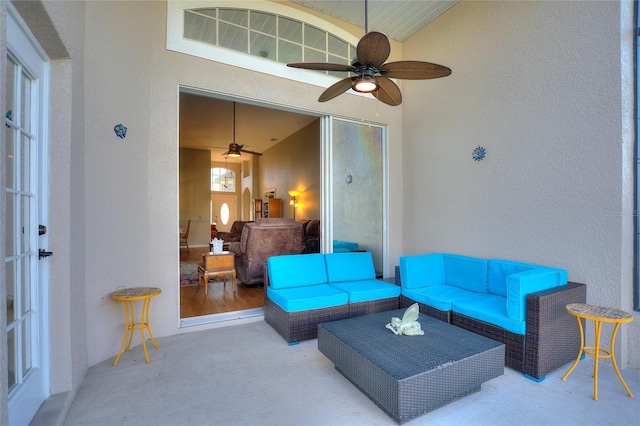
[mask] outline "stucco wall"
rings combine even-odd
[[[461,2],[404,44],[405,57],[442,63],[453,68],[453,76],[431,82],[402,82],[404,104],[394,108],[346,94],[322,105],[315,101],[323,89],[203,60],[165,50],[166,10],[165,2],[52,2],[44,3],[72,58],[53,67],[52,125],[63,119],[54,136],[51,197],[56,201],[51,220],[60,226],[57,237],[52,226],[52,307],[51,324],[53,393],[78,386],[87,367],[115,355],[122,336],[122,308],[111,301],[99,306],[100,295],[119,286],[158,285],[164,292],[151,306],[151,321],[156,337],[205,328],[179,329],[178,210],[178,85],[186,85],[309,111],[389,124],[389,266],[392,270],[401,254],[437,250],[546,263],[568,268],[571,279],[589,284],[588,301],[631,308],[631,258],[629,201],[632,149],[628,136],[624,84],[628,70],[621,69],[621,40],[630,38],[619,2]],[[640,341],[639,318],[622,329],[618,353],[627,364],[637,367]],[[479,144],[488,149],[486,160],[472,162],[471,151]],[[126,140],[116,138],[111,128],[121,122],[130,129]]]
[[[88,333],[88,362],[92,365],[115,355],[121,338],[123,322],[121,307],[112,302],[99,306],[99,295],[103,292],[111,292],[120,286],[154,285],[162,288],[163,293],[151,304],[151,320],[155,337],[200,329],[204,327],[179,328],[178,195],[178,157],[177,140],[178,86],[183,85],[270,103],[289,106],[316,114],[329,114],[388,123],[391,138],[399,148],[402,140],[401,108],[388,107],[357,96],[345,95],[323,104],[317,102],[321,88],[216,63],[165,50],[166,6],[163,2],[86,2],[86,25],[87,31],[85,57],[86,118],[85,151],[86,244],[89,249],[86,262],[86,301]],[[129,128],[126,139],[117,139],[111,128],[120,122]],[[399,208],[392,213],[393,234],[399,235],[401,227],[401,212]],[[401,153],[399,149],[390,154],[391,168],[398,169]],[[390,259],[398,259],[400,242],[392,242]],[[391,205],[400,205],[400,193],[392,196]],[[401,178],[393,176],[391,185],[401,187]]]
[[[633,106],[628,96],[630,64],[623,50],[630,48],[628,4],[611,2],[462,2],[404,43],[405,58],[420,58],[452,67],[453,74],[437,84],[405,81],[403,165],[405,222],[403,239],[405,254],[438,251],[521,260],[567,268],[571,280],[588,284],[587,301],[632,310],[632,205],[630,201],[633,182],[629,118]],[[636,312],[636,321],[623,327],[617,354],[632,366],[639,367],[638,346],[640,327]],[[481,145],[488,151],[484,161],[472,161],[472,150]]]

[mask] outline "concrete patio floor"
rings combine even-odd
[[[148,344],[152,364],[146,364],[143,350],[140,344],[123,354],[117,367],[113,367],[111,358],[89,369],[64,421],[66,425],[382,425],[394,425],[394,421],[334,369],[333,364],[317,350],[317,339],[290,346],[266,322],[259,321],[157,339],[161,347],[160,352]],[[611,366],[602,362],[600,366],[599,401],[593,401],[592,359],[584,358],[566,381],[560,380],[570,363],[553,372],[541,383],[535,383],[514,370],[505,367],[505,374],[484,384],[481,391],[461,399],[406,423],[411,425],[640,425],[640,370],[626,368],[621,373],[636,398],[629,398]],[[33,424],[53,424],[43,412],[38,414]],[[114,342],[114,351],[118,350],[119,342]]]

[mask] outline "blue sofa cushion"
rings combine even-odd
[[[333,252],[336,253],[344,253],[358,250],[360,248],[359,247],[358,243],[354,242],[343,241],[337,240],[333,240]]]
[[[479,294],[477,293],[454,286],[443,284],[435,285],[413,289],[402,289],[403,295],[415,301],[435,308],[444,311],[450,311],[452,308],[452,302],[455,300],[473,296]]]
[[[399,286],[375,279],[368,280],[349,281],[335,282],[329,282],[329,285],[348,294],[350,304],[351,303],[362,302],[390,298],[399,297],[401,290]]]
[[[432,285],[445,284],[445,274],[443,256],[442,254],[435,253],[433,254],[409,255],[399,257],[401,281],[403,289],[414,289]]]
[[[466,298],[455,300],[452,303],[452,311],[482,321],[501,327],[511,332],[522,335],[526,334],[526,325],[525,321],[518,321],[507,317],[506,312],[506,298],[495,294],[485,293]]]
[[[327,282],[327,277],[324,256],[323,254],[315,253],[313,254],[283,255],[279,256],[272,256],[267,259],[267,270],[269,278],[269,286],[274,289],[281,289],[285,288],[306,286],[322,284]]]
[[[486,291],[487,271],[488,260],[484,259],[470,257],[450,254],[443,255],[446,283],[457,287],[481,293]]]
[[[276,289],[269,287],[267,289],[267,295],[271,300],[282,308],[285,312],[297,312],[309,310],[326,308],[343,305],[348,303],[348,294],[326,284],[318,285],[288,288]]]
[[[566,271],[552,268],[541,267],[532,270],[510,275],[507,278],[507,295],[506,306],[508,318],[518,321],[526,321],[526,297],[528,294],[549,289],[567,284],[567,276]]]
[[[536,267],[535,265],[505,260],[493,259],[488,262],[487,292],[506,297],[507,295],[507,276],[512,274],[530,270]]]
[[[351,252],[349,253],[334,253],[325,255],[325,259],[328,281],[329,283],[345,281],[368,280],[376,278],[372,256],[370,252]]]

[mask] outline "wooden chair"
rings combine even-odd
[[[203,254],[203,261],[198,264],[198,285],[204,277],[205,291],[205,295],[207,294],[209,277],[222,277],[224,285],[226,286],[226,280],[229,275],[232,277],[232,288],[234,292],[236,291],[235,278],[236,280],[235,257],[233,253],[224,252],[220,254],[212,254],[214,253]]]
[[[188,253],[189,251],[189,246],[188,242],[190,227],[191,220],[188,220],[187,226],[181,230],[180,235],[180,247],[185,246],[186,246],[187,250]]]

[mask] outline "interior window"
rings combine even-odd
[[[211,169],[211,191],[235,192],[235,175],[234,171],[225,168],[215,167]]]

